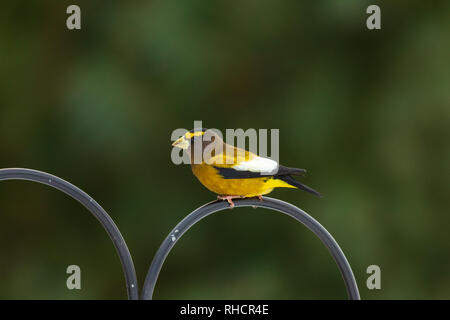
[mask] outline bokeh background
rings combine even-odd
[[[364,299],[450,299],[450,1],[363,1],[359,0],[283,1],[268,0],[214,1],[8,1],[0,4],[0,168],[25,167],[46,171],[72,182],[93,196],[107,211],[119,227],[133,255],[140,284],[160,243],[176,223],[192,210],[216,198],[193,177],[188,166],[175,166],[170,159],[170,133],[177,128],[192,128],[194,120],[201,120],[206,128],[280,128],[280,155],[282,164],[307,168],[310,174],[302,180],[325,194],[323,200],[295,190],[276,190],[271,195],[303,208],[321,222],[336,238],[350,261]],[[345,287],[333,260],[319,240],[303,226],[284,215],[260,209],[240,209],[213,215],[192,228],[176,246],[164,266],[154,295],[158,299],[346,299]],[[120,262],[104,230],[82,206],[55,189],[27,182],[0,182],[0,299],[123,299],[127,296]],[[72,263],[82,267],[82,290],[69,291],[66,287],[66,267]],[[82,30],[70,32],[66,27],[66,7],[78,3],[82,12]],[[373,3],[381,6],[382,30],[370,31],[366,28],[366,7]],[[382,267],[382,290],[368,290],[366,268],[373,263]]]

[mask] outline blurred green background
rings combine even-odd
[[[281,163],[308,169],[309,173],[302,181],[326,194],[322,200],[296,190],[280,189],[270,195],[290,202],[309,212],[333,234],[350,261],[364,299],[450,299],[450,1],[362,1],[358,0],[286,1],[264,0],[216,1],[6,1],[0,4],[0,168],[25,167],[46,171],[74,183],[95,198],[113,218],[125,238],[135,261],[140,286],[159,244],[177,222],[194,209],[216,197],[194,178],[188,166],[175,166],[170,159],[170,133],[177,128],[192,128],[194,120],[201,120],[206,128],[279,128]],[[163,269],[154,294],[156,299],[346,299],[345,289],[337,267],[322,243],[305,227],[286,216],[261,209],[240,209],[213,215],[192,228],[174,248]],[[82,206],[55,189],[27,182],[0,182],[0,299],[125,299],[126,293],[121,266],[112,244],[100,225]],[[66,267],[72,263],[82,267],[82,290],[69,291],[66,287]],[[67,5],[79,4],[82,12],[82,30],[70,32],[66,27]],[[381,5],[382,30],[370,31],[366,28],[366,7],[371,4]],[[382,268],[382,290],[368,290],[366,268],[374,263]]]

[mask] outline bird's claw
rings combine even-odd
[[[243,198],[240,196],[217,196],[217,199],[222,200],[226,200],[228,202],[231,209],[235,207],[235,205],[232,199],[239,198]]]

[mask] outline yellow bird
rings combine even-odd
[[[214,131],[205,129],[197,129],[188,132],[174,142],[172,146],[186,150],[191,160],[191,166],[193,173],[206,188],[217,194],[219,199],[228,201],[230,207],[234,207],[233,198],[257,197],[262,201],[262,195],[268,194],[275,188],[296,188],[304,190],[320,197],[322,196],[319,192],[295,180],[292,176],[306,174],[306,169],[291,168],[280,165],[274,160],[262,157],[248,151],[226,144]]]

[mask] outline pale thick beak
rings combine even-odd
[[[178,139],[172,144],[173,147],[177,147],[183,149],[188,149],[189,145],[189,142],[183,137],[182,137]]]

